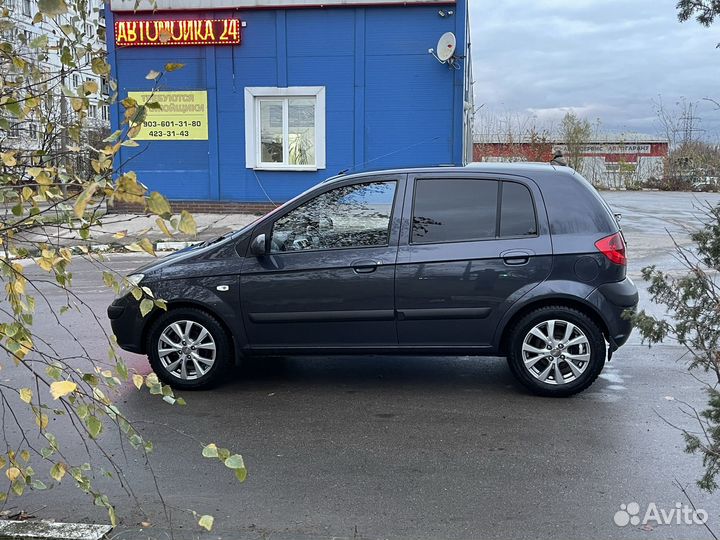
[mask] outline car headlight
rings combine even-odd
[[[129,293],[134,287],[138,287],[142,281],[144,279],[145,275],[141,273],[133,274],[125,277],[121,284],[118,296],[122,297]]]
[[[127,281],[134,286],[139,286],[140,282],[144,279],[145,275],[141,273],[137,273],[139,274],[133,274],[126,277]]]

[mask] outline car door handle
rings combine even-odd
[[[352,262],[352,267],[355,272],[359,274],[367,273],[371,273],[377,270],[378,266],[382,266],[382,262],[378,261],[368,260],[363,260],[359,261]]]
[[[519,266],[527,264],[529,261],[529,256],[519,256],[517,257],[506,257],[503,259],[505,264],[509,266]]]
[[[523,250],[511,250],[501,253],[504,263],[509,266],[519,266],[527,264],[529,261],[531,253],[527,251]]]

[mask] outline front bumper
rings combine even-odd
[[[144,340],[143,339],[145,319],[141,316],[138,303],[130,293],[115,300],[107,309],[107,313],[110,320],[112,329],[117,339],[117,343],[121,348],[130,352],[141,354],[145,352]]]
[[[605,322],[608,329],[608,335],[611,351],[615,351],[627,342],[633,330],[633,323],[624,316],[624,312],[636,310],[639,300],[637,288],[629,277],[619,282],[605,284],[599,287],[588,296],[587,300],[596,307]]]

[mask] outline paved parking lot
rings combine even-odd
[[[666,422],[689,425],[671,397],[702,405],[698,382],[686,373],[679,348],[669,345],[648,349],[635,336],[610,362],[600,380],[586,392],[571,399],[544,399],[528,395],[512,378],[504,359],[452,358],[283,358],[250,362],[219,390],[187,394],[188,407],[177,408],[126,387],[122,400],[130,416],[140,421],[157,448],[151,462],[174,520],[184,527],[174,538],[193,538],[198,535],[182,508],[215,515],[215,530],[207,538],[488,538],[708,538],[708,532],[701,526],[664,526],[648,531],[614,525],[613,517],[623,504],[634,502],[670,509],[685,501],[674,480],[687,485],[696,505],[707,510],[720,531],[720,498],[700,493],[693,485],[702,469],[698,458],[684,454],[681,434]],[[679,267],[670,254],[666,227],[685,243],[684,228],[693,218],[696,195],[668,193],[609,193],[606,198],[619,213],[630,244],[631,274],[637,277],[642,266],[653,262],[671,270]],[[118,488],[113,488],[123,520],[120,538],[165,538],[165,530],[137,531],[139,522],[166,523],[147,468],[137,456],[114,448],[142,503],[142,512]],[[76,521],[104,520],[106,515],[70,485],[64,485],[56,490],[11,503],[44,517]],[[238,484],[224,467],[201,458],[199,443],[215,442],[243,453],[250,472],[246,484]],[[97,271],[80,263],[75,270],[75,283],[84,298],[102,317],[110,298]],[[102,338],[85,316],[67,315],[68,325],[87,346],[102,349]],[[146,260],[142,256],[114,255],[111,264],[128,272]],[[141,372],[149,371],[144,357],[127,354],[130,364]],[[51,318],[43,314],[38,323],[53,329]],[[60,343],[67,339],[56,326],[51,332]],[[698,200],[720,201],[720,197],[698,194]],[[106,434],[112,447],[114,434]]]

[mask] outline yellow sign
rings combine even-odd
[[[149,100],[160,104],[160,109],[148,107],[146,118],[139,133],[134,139],[139,140],[208,140],[208,118],[207,91],[167,91],[165,92],[129,92],[128,96],[136,100],[138,104],[143,104]]]

